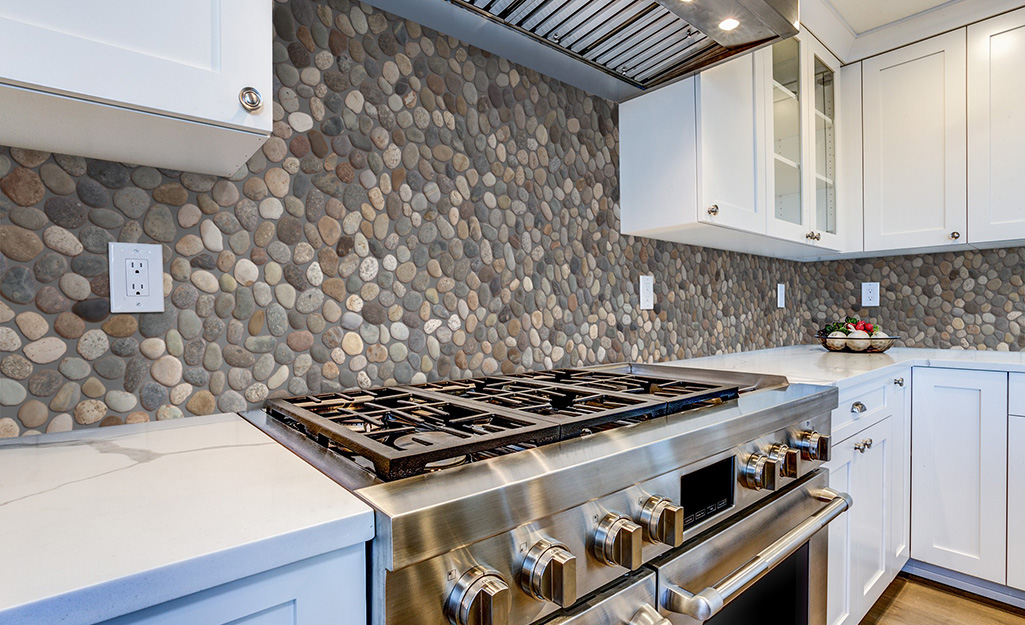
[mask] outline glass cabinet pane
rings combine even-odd
[[[773,98],[774,199],[776,219],[802,225],[803,220],[801,195],[801,159],[800,64],[799,43],[792,38],[774,44],[772,48]]]
[[[814,62],[814,92],[815,96],[814,117],[815,143],[815,229],[836,234],[836,195],[835,184],[836,156],[834,114],[834,72],[816,56]]]

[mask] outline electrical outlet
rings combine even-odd
[[[640,275],[639,296],[639,306],[641,310],[653,310],[653,285],[654,275]]]
[[[149,272],[149,265],[147,259],[139,259],[131,258],[126,260],[126,270],[127,294],[131,297],[148,297],[150,289]]]
[[[878,282],[862,282],[862,308],[875,307],[879,306],[880,296],[880,288]]]
[[[112,313],[133,312],[164,312],[162,260],[162,246],[150,244],[116,243],[111,241],[108,245],[108,256],[110,299],[110,309]]]
[[[785,284],[781,283],[777,283],[777,308],[785,308]]]

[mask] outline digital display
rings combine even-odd
[[[684,530],[703,522],[709,518],[731,507],[734,502],[734,457],[732,456],[681,477],[681,492],[680,501],[684,511]]]

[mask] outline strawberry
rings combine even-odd
[[[873,332],[874,326],[874,325],[870,323],[866,323],[864,329],[867,332],[871,334]]]

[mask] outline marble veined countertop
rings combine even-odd
[[[227,414],[14,439],[0,445],[0,623],[94,623],[287,564],[370,540],[374,534],[373,509],[235,414]]]
[[[855,382],[862,378],[881,375],[887,367],[907,366],[924,366],[1020,372],[1025,372],[1025,352],[969,351],[949,349],[893,348],[882,354],[832,353],[817,344],[760,350],[669,362],[664,364],[687,367],[730,370],[755,373],[785,375],[791,382],[832,385]]]

